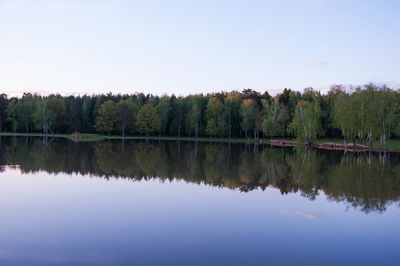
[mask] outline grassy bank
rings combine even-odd
[[[185,137],[163,136],[148,136],[150,137],[142,136],[125,136],[124,139],[127,140],[143,140],[147,139],[151,140],[155,140],[190,141],[208,142],[233,143],[244,143],[246,142],[244,138],[217,138],[201,137],[197,138],[193,137]],[[50,137],[65,138],[71,139],[75,141],[97,141],[111,139],[121,140],[123,137],[119,135],[106,135],[94,134],[78,133],[83,138],[79,139],[72,139],[70,134],[49,134],[46,136]],[[31,137],[45,137],[46,134],[40,133],[24,133],[4,132],[0,132],[0,136],[8,136]],[[250,143],[255,143],[253,139],[250,139]]]
[[[16,132],[18,133],[10,132],[0,132],[0,136],[9,136],[28,137],[44,137],[47,135],[43,133],[22,133]],[[80,141],[95,141],[107,139],[108,137],[96,134],[87,134],[83,133],[85,134],[79,134],[83,137]],[[71,139],[69,134],[47,134],[48,137],[65,138]]]
[[[155,140],[188,141],[209,142],[218,143],[246,143],[246,140],[243,138],[219,138],[199,137],[200,138],[191,137],[157,136],[150,136],[146,138],[145,136],[125,136],[124,139],[129,140],[142,140],[147,139],[151,140]],[[117,135],[109,135],[111,136],[96,134],[78,133],[83,138],[79,139],[72,139],[70,134],[48,134],[47,137],[67,138],[76,141],[98,141],[110,139],[121,140],[123,136]],[[9,136],[32,137],[43,137],[47,134],[39,133],[22,133],[4,132],[0,132],[0,136]],[[400,140],[387,140],[387,148],[396,151],[400,151]],[[327,139],[319,139],[315,140],[316,144],[327,142],[331,142],[341,144],[343,144],[343,139],[334,139],[331,138]],[[379,140],[374,140],[373,143],[374,148],[380,148],[380,144]],[[269,139],[263,139],[262,142],[264,143],[268,143]],[[250,143],[253,144],[255,143],[254,139],[250,139]]]

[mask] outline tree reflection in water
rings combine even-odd
[[[398,153],[344,153],[340,151],[303,150],[299,148],[272,148],[268,146],[253,149],[241,144],[214,144],[187,142],[168,142],[112,141],[75,143],[65,139],[56,139],[43,142],[41,138],[9,137],[2,137],[0,149],[0,165],[19,165],[22,173],[41,171],[52,173],[76,173],[107,178],[128,178],[134,180],[158,178],[162,181],[183,180],[187,182],[237,189],[243,192],[270,187],[278,188],[282,194],[298,192],[312,201],[322,190],[331,201],[343,202],[366,213],[375,212],[379,213],[385,211],[388,206],[399,201],[400,193],[400,169]]]

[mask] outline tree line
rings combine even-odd
[[[109,94],[74,96],[51,95],[44,97],[37,94],[24,93],[21,98],[9,98],[4,94],[0,94],[0,131],[58,133],[71,133],[75,132],[90,133],[132,135],[148,135],[168,136],[242,138],[259,140],[261,138],[286,137],[294,137],[310,145],[316,137],[343,137],[345,143],[372,144],[372,140],[381,139],[384,146],[387,139],[400,136],[400,92],[381,85],[371,84],[348,89],[341,85],[333,85],[327,94],[322,94],[312,88],[305,88],[303,93],[287,89],[273,97],[267,91],[262,93],[249,89],[238,91],[214,93],[205,95],[199,94],[184,96],[167,95],[159,96],[140,93],[120,95]]]

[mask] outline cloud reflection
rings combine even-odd
[[[319,215],[309,214],[311,213],[306,213],[299,211],[295,211],[296,214],[299,215],[303,216],[310,219],[319,219],[320,217]]]
[[[309,219],[320,219],[321,217],[321,216],[316,214],[306,213],[301,211],[295,210],[297,211],[282,210],[278,212],[281,214],[289,216],[293,214],[299,215],[305,217]]]

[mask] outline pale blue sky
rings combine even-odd
[[[238,90],[249,88],[274,94],[286,87],[299,90],[309,86],[325,91],[332,83],[363,84],[369,82],[386,83],[393,87],[400,87],[400,0],[330,0],[222,1],[215,0],[187,1],[132,1],[16,0],[0,0],[0,87],[3,92],[13,95],[21,95],[22,91],[37,91],[44,94],[59,92],[63,94],[104,93],[132,93],[138,91],[160,95],[164,93],[185,95],[192,93]]]

